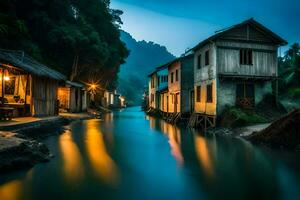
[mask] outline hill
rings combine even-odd
[[[163,64],[175,58],[175,56],[168,52],[167,48],[153,42],[139,41],[135,40],[130,34],[124,31],[121,31],[121,40],[126,44],[126,48],[130,50],[130,54],[127,59],[125,64],[121,66],[121,70],[119,76],[119,90],[122,94],[126,96],[127,100],[130,105],[139,105],[141,102],[141,98],[145,87],[147,87],[147,75],[158,66]]]

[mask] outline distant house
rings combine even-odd
[[[157,87],[158,87],[157,82],[158,84],[157,79],[157,72],[155,69],[155,71],[148,75],[149,81],[149,86],[148,84],[149,90],[149,108],[158,109],[159,105],[158,104]]]
[[[194,68],[195,114],[199,117],[204,117],[210,125],[214,126],[216,117],[221,114],[226,106],[236,106],[244,108],[254,108],[263,99],[266,94],[276,94],[272,86],[272,82],[276,81],[278,77],[278,65],[277,61],[278,51],[279,47],[288,43],[277,35],[253,19],[250,19],[221,31],[201,42],[197,46],[192,49],[194,52]]]
[[[168,65],[163,65],[163,66],[156,68],[156,72],[157,88],[156,94],[158,102],[157,101],[158,109],[159,109],[163,112],[168,112]]]
[[[60,111],[65,112],[69,112],[73,113],[85,111],[87,108],[87,93],[84,85],[80,83],[69,81],[67,81],[59,85],[58,91],[58,95],[59,105]]]
[[[0,101],[1,109],[5,109],[9,108],[13,109],[13,117],[26,116],[52,116],[58,114],[57,95],[57,90],[60,82],[66,81],[66,77],[58,72],[45,66],[26,55],[22,52],[14,51],[0,50]]]
[[[193,53],[179,58],[175,60],[168,64],[168,113],[186,113],[190,114],[193,110],[193,88],[194,84],[193,77],[194,79],[193,72],[194,72],[193,67]]]

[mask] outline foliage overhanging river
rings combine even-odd
[[[58,136],[51,136],[42,141],[47,144],[54,156],[50,162],[37,165],[30,170],[12,173],[0,176],[0,200],[8,200],[87,199],[213,199],[262,199],[297,199],[300,195],[300,168],[299,153],[292,153],[255,146],[248,142],[237,138],[199,134],[190,130],[175,127],[160,120],[148,117],[136,107],[105,115],[103,121],[94,119],[72,123],[64,133]]]

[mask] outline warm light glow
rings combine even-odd
[[[11,80],[10,79],[10,77],[6,76],[4,76],[4,80],[7,81]]]
[[[91,87],[91,89],[95,90],[96,89],[96,85],[94,84],[92,84]]]
[[[208,177],[212,177],[214,169],[213,168],[213,163],[212,158],[210,154],[207,142],[203,136],[196,135],[194,136],[195,142],[195,148],[198,159],[205,173]]]
[[[100,129],[99,126],[99,120],[89,120],[85,122],[87,123],[86,131],[86,146],[89,159],[91,164],[94,171],[99,177],[99,178],[107,184],[115,186],[118,182],[118,178],[119,176],[117,167],[115,163],[107,151],[103,136],[103,134]]]
[[[1,200],[16,200],[20,199],[21,195],[23,191],[22,190],[22,185],[21,181],[15,180],[4,184],[5,185],[0,185],[0,196]]]
[[[74,141],[73,140],[71,131],[67,130],[66,132],[62,134],[59,138],[59,143],[62,155],[63,161],[63,172],[67,179],[69,181],[76,184],[77,182],[83,178],[84,174],[84,170],[82,158],[78,147]]]

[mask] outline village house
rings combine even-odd
[[[194,57],[192,53],[181,57],[173,61],[168,64],[168,113],[173,113],[172,120],[170,121],[174,122],[182,116],[187,114],[188,116],[193,110],[193,95],[194,79],[193,72],[194,74],[193,65],[193,59]]]
[[[236,106],[250,109],[255,107],[258,103],[262,101],[265,95],[270,94],[277,94],[276,87],[276,81],[278,77],[277,61],[278,51],[279,47],[288,43],[277,35],[253,19],[252,18],[241,23],[218,32],[214,35],[201,42],[192,49],[194,52],[194,79],[195,103],[194,114],[190,121],[190,125],[193,126],[202,121],[206,126],[216,126],[216,117],[220,115],[225,108],[229,106]]]
[[[16,51],[0,50],[0,108],[1,118],[7,118],[25,116],[52,116],[58,114],[57,95],[57,90],[60,82],[66,80],[66,77],[58,72],[47,67],[39,63],[22,52]]]
[[[157,89],[156,94],[158,102],[157,101],[158,109],[163,112],[168,112],[168,65],[164,65],[160,67],[159,66],[156,70],[157,78]]]
[[[87,92],[84,85],[80,83],[71,81],[67,81],[59,85],[58,91],[58,95],[59,105],[60,112],[67,112],[76,113],[86,111],[87,107]]]
[[[157,86],[158,88],[157,83],[157,72],[155,69],[155,71],[148,75],[149,81],[149,86],[148,84],[149,92],[149,108],[152,109],[158,109],[159,106],[158,105]]]

